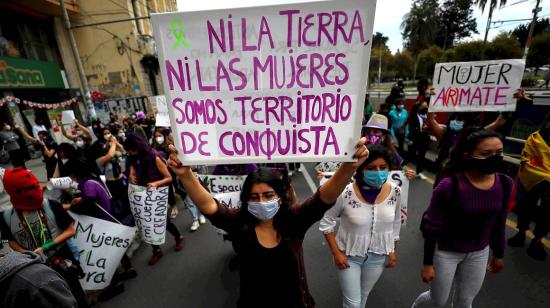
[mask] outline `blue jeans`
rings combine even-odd
[[[413,308],[426,307],[445,307],[452,292],[452,307],[457,308],[472,308],[472,303],[482,286],[487,269],[487,265],[489,257],[489,245],[484,249],[469,253],[460,253],[440,250],[436,249],[433,262],[435,277],[430,286],[430,290],[419,295],[412,306]],[[452,288],[454,282],[454,288]]]
[[[383,272],[386,256],[372,253],[369,252],[366,257],[352,256],[347,256],[348,260],[349,268],[342,270],[338,269],[338,276],[343,296],[343,308],[363,308],[366,304],[368,295]]]
[[[193,222],[199,220],[199,216],[200,214],[198,209],[188,194],[184,200],[184,201],[188,208],[191,214]]]

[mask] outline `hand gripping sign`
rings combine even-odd
[[[359,138],[371,47],[371,40],[376,0],[339,0],[205,11],[153,14],[152,18],[171,126],[181,161],[189,165],[239,163],[321,161],[352,161],[355,143]]]

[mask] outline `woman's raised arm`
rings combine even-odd
[[[203,187],[199,181],[193,174],[189,166],[183,166],[181,162],[177,156],[175,147],[172,145],[169,146],[171,153],[168,164],[172,170],[178,177],[185,190],[195,204],[203,214],[212,215],[216,213],[218,209],[216,202],[207,190]]]
[[[363,164],[368,157],[369,152],[366,146],[366,138],[362,137],[356,145],[356,151],[353,157],[358,160],[355,162],[350,162],[342,163],[341,165],[332,177],[319,189],[321,200],[326,204],[331,204],[335,203],[337,199],[349,183],[357,168]]]

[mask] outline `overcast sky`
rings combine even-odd
[[[403,17],[410,9],[412,0],[378,0],[376,11],[374,29],[375,32],[381,32],[390,38],[388,44],[393,52],[402,49],[403,42],[400,32],[400,26]],[[303,0],[177,0],[179,11],[188,11],[237,7],[264,5],[297,2],[306,2]],[[532,18],[532,10],[535,6],[536,0],[508,0],[508,5],[501,9],[496,10],[493,16],[493,21],[516,19]],[[473,35],[471,39],[483,39],[487,21],[488,9],[483,14],[480,9],[476,8],[473,14],[477,20],[478,34]],[[502,31],[510,31],[522,22],[514,22],[501,24],[498,29],[491,29],[489,33],[489,38],[492,38]],[[542,10],[539,16],[546,17],[550,16],[550,0],[542,0],[541,4]]]

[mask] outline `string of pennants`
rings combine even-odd
[[[66,101],[55,103],[50,104],[38,103],[20,99],[15,97],[9,96],[7,96],[3,98],[0,98],[0,106],[2,106],[7,103],[12,102],[19,104],[21,103],[32,108],[49,109],[63,108],[74,104],[79,100],[75,97],[74,97]]]

